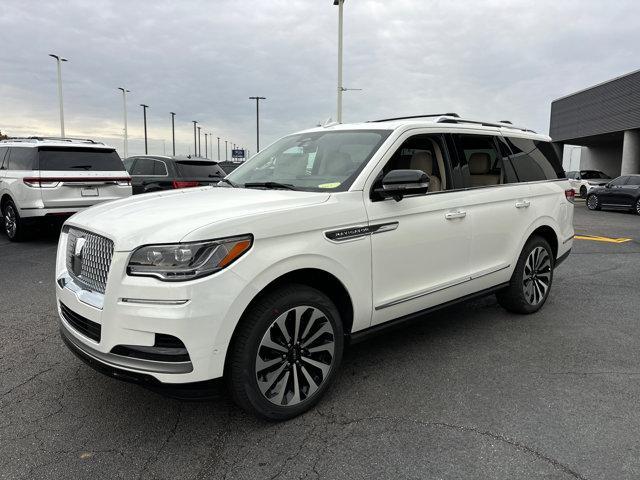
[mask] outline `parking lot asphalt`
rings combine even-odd
[[[278,424],[262,422],[239,411],[224,395],[212,400],[196,402],[179,401],[103,376],[83,364],[66,349],[58,335],[53,282],[57,232],[44,232],[39,239],[15,245],[0,237],[0,478],[230,478],[237,479],[315,478],[526,479],[638,479],[640,474],[640,216],[617,212],[589,212],[578,202],[575,214],[576,234],[632,238],[617,244],[577,239],[573,253],[557,271],[549,301],[539,313],[527,317],[506,313],[491,296],[443,310],[415,323],[352,347],[346,354],[341,374],[333,388],[314,410],[291,421]]]

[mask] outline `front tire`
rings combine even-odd
[[[635,210],[638,215],[640,215],[640,198],[637,199],[635,206]]]
[[[508,287],[496,294],[499,304],[509,311],[522,314],[530,314],[536,312],[543,306],[547,299],[551,288],[555,261],[552,250],[548,242],[542,237],[534,236],[525,244],[517,263]]]
[[[17,242],[24,239],[25,231],[25,225],[18,212],[17,208],[12,200],[7,200],[3,206],[2,213],[5,232],[10,241]]]
[[[600,210],[601,208],[599,197],[595,194],[590,194],[587,198],[587,208],[592,211],[596,210]]]
[[[256,302],[242,319],[231,346],[227,365],[226,378],[229,390],[235,402],[246,411],[268,420],[280,421],[292,418],[306,411],[318,402],[332,382],[341,362],[344,344],[344,335],[340,314],[332,301],[322,292],[304,285],[293,284],[274,290]]]

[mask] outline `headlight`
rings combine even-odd
[[[143,246],[134,251],[129,261],[127,273],[134,276],[152,276],[165,281],[181,281],[194,279],[214,273],[226,267],[243,255],[251,247],[253,238],[251,234],[203,242]]]

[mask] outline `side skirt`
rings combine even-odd
[[[486,296],[509,286],[509,282],[506,282],[447,302],[385,322],[356,332],[351,334],[347,337],[349,344],[354,344],[359,343],[377,335],[399,327],[406,323],[424,316],[430,313],[473,299]]]

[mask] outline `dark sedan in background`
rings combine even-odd
[[[210,185],[215,184],[226,176],[225,172],[216,162],[209,159],[194,157],[145,156],[131,156],[125,160],[124,164],[132,179],[133,195],[137,194],[165,190]]]
[[[633,211],[640,214],[640,174],[634,174],[617,177],[603,186],[595,187],[589,191],[587,198],[587,207],[591,210],[610,209],[624,209]]]

